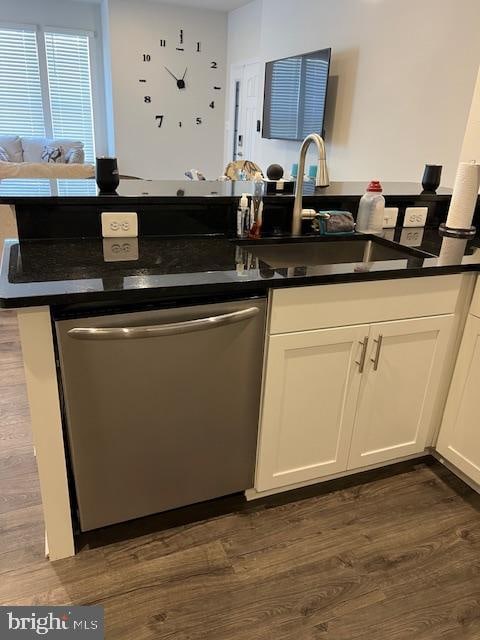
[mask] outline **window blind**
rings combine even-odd
[[[271,137],[278,138],[294,139],[298,137],[297,133],[301,79],[301,72],[302,62],[301,58],[290,58],[282,60],[276,61],[273,66],[271,89],[271,108],[270,117]]]
[[[305,65],[304,73],[305,79],[303,86],[304,98],[303,121],[299,137],[304,138],[312,132],[317,132],[322,133],[322,126],[324,118],[323,108],[321,111],[319,105],[324,105],[326,96],[328,76],[328,61],[312,58],[308,58],[304,61]]]
[[[45,136],[45,129],[40,76],[36,34],[35,30],[21,29],[10,29],[0,28],[0,134],[27,136]]]
[[[94,131],[90,66],[89,35],[45,32],[45,42],[53,136],[57,138],[66,138],[78,140],[84,143],[85,158],[86,162],[93,162],[95,158]]]

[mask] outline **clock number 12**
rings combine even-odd
[[[158,128],[161,128],[163,123],[164,117],[164,115],[157,115],[156,114],[155,119],[158,123]]]

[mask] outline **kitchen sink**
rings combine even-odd
[[[238,243],[240,247],[273,269],[306,266],[316,266],[336,264],[419,259],[425,259],[433,256],[422,251],[402,246],[384,239],[370,236],[355,235],[341,238],[293,238],[280,241],[276,240],[269,240],[249,241]]]

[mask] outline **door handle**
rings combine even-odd
[[[258,307],[251,307],[235,312],[181,322],[159,325],[132,327],[112,327],[108,328],[90,327],[85,327],[73,328],[68,331],[68,335],[74,339],[83,340],[105,340],[128,339],[139,339],[183,334],[215,328],[247,320],[254,317],[259,314],[260,310]]]
[[[368,345],[369,341],[369,337],[365,336],[364,340],[359,342],[359,343],[362,347],[362,351],[361,353],[360,360],[355,362],[359,367],[359,373],[363,373],[365,364]]]
[[[376,348],[376,352],[374,358],[371,358],[371,362],[373,363],[373,370],[377,372],[378,368],[380,357],[383,340],[383,335],[379,334],[378,338],[374,340],[374,344],[375,342],[377,346]]]

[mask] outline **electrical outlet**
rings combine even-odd
[[[424,227],[425,225],[428,213],[428,207],[407,207],[405,213],[404,223],[403,227]]]
[[[399,211],[398,207],[385,207],[383,224],[383,228],[393,228],[396,226],[398,215],[398,211]]]
[[[102,212],[101,216],[102,234],[103,238],[134,237],[138,237],[138,220],[136,212]]]
[[[103,238],[103,253],[105,262],[138,260],[139,256],[138,245],[138,238]]]
[[[424,232],[424,228],[403,228],[399,242],[399,243],[408,246],[415,247],[419,247],[422,243]]]
[[[383,238],[390,241],[394,241],[395,233],[395,228],[387,228],[384,230],[383,237]]]

